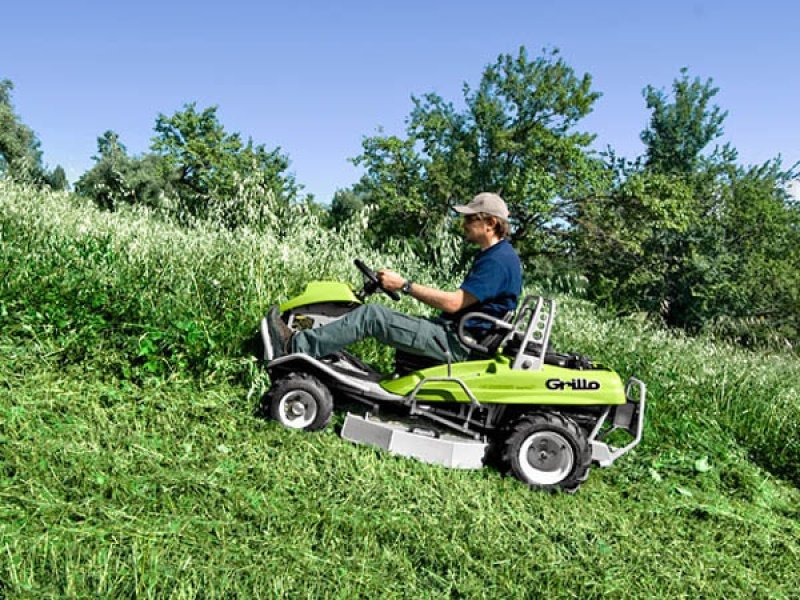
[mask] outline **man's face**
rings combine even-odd
[[[462,226],[467,241],[479,244],[488,239],[494,228],[494,225],[492,217],[481,218],[480,215],[464,215]]]

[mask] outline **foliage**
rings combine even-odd
[[[19,116],[15,113],[11,98],[13,83],[8,80],[0,80],[0,174],[20,182],[29,182],[47,186],[52,189],[61,190],[68,188],[64,169],[58,166],[52,172],[48,172],[42,164],[42,152],[40,148],[40,143],[34,132],[20,120]]]
[[[704,256],[698,257],[687,274],[687,285],[691,290],[694,310],[680,320],[692,329],[702,328],[749,345],[764,344],[775,346],[800,343],[800,211],[796,205],[788,204],[783,184],[794,174],[783,170],[779,161],[775,160],[760,166],[732,168],[710,218],[704,220],[705,248]]]
[[[69,183],[64,170],[60,165],[57,165],[53,171],[45,174],[44,181],[50,189],[57,191],[63,191],[69,189]]]
[[[611,195],[584,200],[581,204],[578,220],[577,253],[582,267],[590,280],[591,295],[595,300],[626,310],[643,310],[659,314],[666,308],[672,293],[676,277],[684,266],[681,262],[682,246],[689,228],[699,217],[701,207],[696,202],[691,188],[682,177],[641,172],[627,178],[615,187]]]
[[[363,195],[356,192],[351,189],[345,189],[343,190],[337,190],[334,195],[329,210],[329,222],[332,228],[339,229],[344,226],[362,212],[365,206]]]
[[[792,345],[799,343],[798,254],[800,222],[797,209],[788,204],[784,188],[795,172],[783,170],[778,159],[753,168],[736,165],[737,152],[727,144],[704,157],[706,145],[721,135],[725,112],[709,103],[717,91],[709,82],[690,81],[684,69],[680,78],[673,83],[673,100],[649,86],[644,90],[653,119],[641,138],[648,144],[644,158],[631,162],[609,155],[609,165],[615,172],[609,194],[581,200],[575,222],[576,258],[589,279],[590,298],[624,312],[643,311],[658,315],[667,323],[695,331],[706,330],[747,344]]]
[[[646,146],[646,165],[650,170],[660,173],[694,173],[698,167],[701,153],[711,141],[723,134],[722,124],[727,115],[717,105],[708,105],[719,90],[712,85],[712,79],[702,83],[698,77],[691,81],[685,67],[681,72],[681,77],[672,83],[673,98],[669,98],[665,92],[648,85],[644,91],[647,106],[652,112],[648,128],[642,132],[641,137]]]
[[[193,102],[169,117],[162,114],[157,117],[151,152],[138,157],[131,157],[115,132],[107,131],[98,140],[98,151],[94,157],[95,165],[76,183],[76,191],[105,209],[114,210],[122,205],[136,205],[159,209],[161,215],[184,224],[207,220],[233,229],[246,225],[258,227],[281,217],[290,203],[297,200],[300,189],[293,176],[286,172],[290,161],[276,149],[268,152],[263,145],[257,145],[250,139],[244,144],[239,133],[227,133],[217,117],[217,107],[212,107],[199,111]]]
[[[152,151],[163,159],[162,166],[177,177],[176,190],[183,208],[191,215],[204,217],[213,199],[230,200],[238,195],[243,180],[247,179],[254,185],[261,187],[287,203],[295,199],[299,190],[293,176],[285,173],[289,165],[288,158],[280,153],[279,147],[268,152],[263,145],[255,145],[251,138],[244,144],[239,133],[227,133],[217,117],[217,107],[213,106],[198,112],[195,103],[190,103],[170,117],[160,114],[156,120]]]
[[[354,160],[367,171],[357,187],[377,209],[371,217],[377,236],[429,237],[428,230],[437,230],[454,204],[463,203],[482,190],[499,192],[507,201],[513,217],[513,240],[525,256],[555,255],[564,250],[563,219],[573,210],[569,202],[604,184],[604,169],[588,150],[594,136],[574,130],[578,122],[589,113],[600,94],[592,90],[590,75],[578,76],[553,50],[531,60],[523,47],[516,56],[503,55],[485,69],[476,90],[464,84],[464,110],[460,111],[435,93],[413,98],[414,108],[409,117],[406,138],[379,135],[364,139],[362,154]]]
[[[93,158],[95,165],[76,182],[76,192],[93,200],[99,207],[112,211],[124,204],[157,207],[169,204],[171,199],[175,198],[175,181],[170,172],[162,167],[160,158],[149,153],[141,157],[130,157],[125,146],[121,142],[117,133],[108,130],[97,141],[97,153]]]

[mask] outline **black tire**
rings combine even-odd
[[[291,373],[286,377],[274,382],[269,392],[265,395],[264,408],[268,406],[270,416],[287,428],[308,431],[316,431],[324,429],[330,422],[333,412],[333,400],[330,390],[314,376],[302,373]]]
[[[591,461],[591,450],[585,433],[572,419],[553,413],[537,413],[524,416],[514,425],[504,445],[503,452],[503,462],[514,476],[534,489],[551,490],[560,490],[571,493],[575,492],[588,477]]]

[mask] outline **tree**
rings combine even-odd
[[[184,208],[194,215],[203,217],[213,197],[227,202],[236,197],[242,180],[247,179],[252,183],[272,192],[286,203],[296,199],[300,188],[292,175],[287,173],[290,160],[277,148],[268,152],[263,145],[255,145],[251,138],[244,144],[239,133],[228,134],[217,118],[217,107],[213,106],[198,112],[195,103],[190,103],[170,117],[159,114],[156,120],[155,133],[151,147],[152,151],[163,160],[161,164],[175,175],[177,192]]]
[[[698,253],[684,277],[684,286],[690,293],[689,310],[679,316],[681,322],[691,329],[709,329],[748,344],[773,343],[787,341],[795,345],[800,341],[800,212],[797,205],[790,202],[785,191],[786,182],[797,175],[792,169],[784,170],[779,159],[775,159],[758,166],[743,167],[731,165],[711,213],[700,226],[705,251]]]
[[[58,191],[64,191],[69,189],[69,183],[64,170],[59,164],[53,171],[45,175],[45,183],[52,189]]]
[[[57,190],[66,189],[68,185],[63,168],[57,166],[51,173],[42,165],[42,153],[39,140],[34,132],[24,124],[15,112],[11,98],[14,87],[12,82],[7,80],[0,80],[0,173],[16,181],[45,185]]]
[[[0,83],[0,171],[14,180],[40,182],[44,174],[41,164],[42,154],[40,148],[40,143],[33,131],[28,126],[24,125],[16,114],[11,99],[13,88],[13,82],[3,79]]]
[[[329,213],[329,222],[332,227],[338,229],[363,210],[365,205],[363,196],[350,189],[336,191],[331,202]]]
[[[163,205],[165,198],[173,196],[174,183],[171,179],[169,170],[162,166],[160,158],[149,153],[139,157],[130,157],[116,132],[109,130],[97,139],[97,153],[93,158],[96,164],[77,181],[75,188],[77,193],[92,198],[99,207],[109,210],[116,210],[121,204],[140,205],[155,207]]]
[[[690,81],[684,69],[673,85],[676,94],[671,100],[647,87],[644,94],[653,113],[642,138],[648,145],[644,156],[632,162],[610,155],[614,178],[608,193],[580,201],[576,221],[576,256],[590,283],[588,289],[593,299],[624,312],[643,311],[659,315],[666,323],[693,331],[710,330],[746,343],[773,342],[777,340],[800,341],[800,296],[800,219],[797,207],[787,202],[784,185],[795,173],[783,170],[778,159],[757,167],[739,167],[737,152],[727,144],[704,157],[706,146],[723,133],[722,124],[726,113],[709,102],[716,92],[708,82]]]
[[[513,240],[527,256],[563,253],[567,239],[565,221],[574,209],[574,200],[605,184],[605,168],[588,148],[594,136],[574,130],[578,122],[589,113],[600,94],[592,90],[590,75],[577,76],[554,50],[530,61],[524,47],[516,56],[503,55],[485,69],[476,90],[464,85],[465,110],[461,111],[434,93],[412,98],[414,107],[407,121],[407,138],[379,135],[364,139],[362,153],[353,161],[367,170],[357,188],[377,209],[372,221],[379,237],[433,235],[453,205],[469,200],[476,192],[487,190],[499,192],[507,200],[513,217]]]
[[[698,77],[690,81],[687,69],[682,68],[680,77],[672,83],[672,99],[663,91],[648,85],[643,92],[648,107],[652,112],[649,126],[640,136],[646,147],[646,165],[651,170],[664,173],[692,173],[697,169],[701,153],[711,141],[721,136],[723,132],[722,126],[728,111],[722,111],[718,106],[709,104],[718,91],[710,78],[702,83]]]
[[[130,157],[116,133],[107,130],[98,140],[98,150],[93,168],[81,177],[76,186],[78,193],[91,197],[102,207],[113,210],[122,203],[159,207],[161,211],[182,223],[189,224],[198,219],[212,221],[229,229],[245,225],[259,227],[280,219],[281,210],[297,197],[300,189],[293,176],[286,172],[290,161],[276,149],[268,152],[263,145],[255,145],[250,139],[245,144],[238,133],[228,134],[217,118],[215,106],[198,112],[193,102],[170,117],[158,114],[150,152],[137,157]],[[305,199],[310,209],[313,203],[310,196]]]

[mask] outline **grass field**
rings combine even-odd
[[[320,434],[294,433],[254,416],[258,398],[268,383],[242,348],[265,307],[295,292],[310,278],[356,279],[348,261],[358,255],[374,265],[392,264],[421,281],[449,285],[461,276],[419,266],[409,251],[381,257],[360,244],[356,230],[349,238],[335,238],[301,213],[283,235],[180,230],[144,214],[103,214],[68,198],[0,184],[0,598],[126,597],[165,598],[270,597],[657,598],[794,598],[800,588],[800,399],[800,360],[745,352],[708,341],[677,336],[637,319],[615,319],[581,300],[562,297],[553,340],[556,348],[584,352],[647,382],[651,398],[644,441],[610,470],[596,469],[576,496],[536,493],[490,469],[474,472],[446,470],[347,443],[335,435],[338,422]],[[369,361],[386,366],[389,353],[368,343],[359,350]],[[452,248],[445,238],[440,249],[444,265]]]

